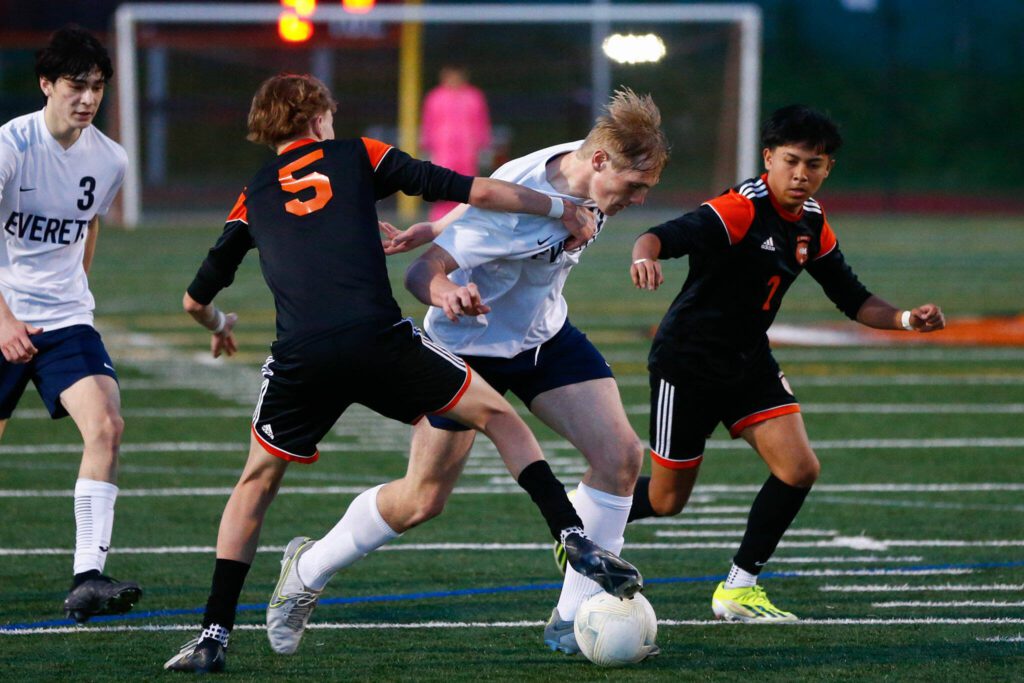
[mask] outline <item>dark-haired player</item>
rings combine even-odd
[[[121,185],[127,165],[127,153],[92,124],[113,71],[108,53],[92,34],[70,25],[53,33],[48,45],[37,53],[35,71],[47,104],[42,110],[13,119],[0,129],[0,294],[0,435],[30,380],[34,383],[53,419],[70,415],[82,435],[84,447],[74,494],[76,541],[71,589],[63,605],[66,614],[81,623],[94,615],[124,613],[142,596],[137,583],[117,581],[103,574],[113,526],[119,448],[123,431],[117,375],[93,321],[94,300],[86,277],[95,251],[100,215],[106,214]]]
[[[230,214],[222,236],[208,254],[184,297],[185,310],[213,333],[212,351],[234,353],[234,315],[221,312],[211,303],[219,291],[230,284],[243,257],[251,248],[259,249],[262,272],[275,298],[277,337],[263,371],[264,380],[253,417],[248,462],[225,508],[219,531],[214,576],[200,635],[165,664],[165,668],[193,673],[223,670],[229,633],[233,626],[238,598],[256,550],[261,524],[290,462],[311,463],[319,457],[318,444],[351,403],[360,403],[391,419],[414,423],[427,414],[443,414],[485,433],[494,442],[508,468],[541,509],[553,536],[568,544],[573,567],[615,594],[630,594],[641,587],[637,569],[589,541],[561,483],[552,474],[533,435],[511,405],[456,356],[428,340],[401,313],[390,289],[375,202],[398,191],[493,209],[562,218],[564,227],[583,241],[593,236],[595,224],[589,211],[570,202],[506,182],[465,176],[416,159],[385,143],[366,138],[334,140],[333,115],[336,105],[325,85],[310,76],[285,74],[265,80],[253,99],[248,121],[250,141],[269,145],[278,155],[254,175]],[[295,652],[326,581],[336,572],[397,535],[390,521],[395,503],[386,488],[376,487],[355,498],[348,511],[368,523],[341,521],[317,541],[299,535],[286,546],[279,580],[267,609],[267,631],[272,649],[281,655]]]
[[[796,615],[774,607],[756,581],[819,475],[820,466],[808,440],[798,403],[771,352],[766,334],[790,285],[806,269],[843,314],[871,328],[931,332],[945,327],[941,308],[930,303],[906,311],[893,306],[866,290],[846,263],[821,205],[813,197],[833,168],[841,140],[837,127],[826,115],[795,104],[774,112],[761,129],[765,174],[743,182],[690,213],[650,229],[635,241],[630,275],[636,287],[653,291],[663,283],[660,259],[689,256],[689,275],[657,331],[649,357],[651,393],[650,444],[652,452],[652,475],[637,482],[630,519],[678,514],[684,507],[696,481],[707,438],[720,421],[734,438],[744,438],[766,463],[771,473],[753,502],[745,532],[727,578],[714,592],[711,609],[718,618],[748,622],[795,621]]]

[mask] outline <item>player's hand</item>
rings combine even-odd
[[[232,331],[239,317],[234,313],[226,313],[225,320],[224,328],[218,333],[213,333],[211,339],[211,352],[214,358],[219,358],[222,353],[232,357],[237,351],[237,343]]]
[[[477,287],[473,282],[464,286],[458,287],[443,294],[440,307],[448,319],[457,323],[460,316],[473,316],[482,315],[490,312],[491,308],[483,302]]]
[[[572,251],[583,246],[593,238],[596,233],[596,221],[594,213],[590,210],[564,200],[564,211],[561,219],[563,226],[569,231],[570,237],[564,242],[564,250]]]
[[[403,231],[388,223],[379,220],[379,227],[383,236],[382,241],[385,254],[390,255],[408,252],[433,241],[436,236],[433,222],[424,222],[415,224]]]
[[[911,310],[910,323],[913,328],[918,332],[925,333],[940,330],[945,327],[945,318],[939,306],[934,304],[928,303]]]
[[[30,335],[41,333],[43,329],[29,325],[11,317],[0,322],[0,346],[4,359],[11,363],[22,364],[29,362],[37,354],[37,349],[30,340]]]
[[[630,273],[633,284],[636,288],[651,291],[657,290],[664,281],[660,263],[657,259],[649,258],[636,258],[632,263],[630,269]]]

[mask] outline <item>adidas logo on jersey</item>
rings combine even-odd
[[[761,247],[763,250],[775,252],[776,250],[773,241],[772,237],[768,237],[761,245]]]
[[[269,423],[264,425],[260,428],[263,433],[270,439],[274,439],[273,431]]]

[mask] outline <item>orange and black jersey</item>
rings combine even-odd
[[[689,213],[648,230],[661,241],[660,259],[689,255],[689,273],[680,293],[671,305],[656,334],[649,359],[651,367],[672,375],[678,369],[716,379],[735,377],[768,352],[767,331],[779,310],[782,298],[800,273],[806,269],[840,310],[853,320],[870,294],[847,265],[819,202],[809,198],[796,215],[781,207],[770,193],[764,176],[745,181]]]
[[[378,226],[375,202],[398,191],[432,200],[468,201],[473,178],[416,159],[385,143],[366,138],[320,141],[309,139],[296,141],[254,175],[229,215],[222,235],[210,250],[188,290],[193,299],[205,305],[232,282],[241,260],[252,247],[258,248],[262,273],[275,298],[277,338],[275,354],[309,341],[362,325],[372,329],[397,323],[402,317],[390,286]]]

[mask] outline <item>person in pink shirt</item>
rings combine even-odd
[[[420,144],[423,150],[434,164],[444,166],[462,174],[477,175],[480,152],[488,147],[491,141],[491,127],[487,103],[482,91],[469,83],[468,74],[465,68],[450,65],[442,68],[439,75],[440,84],[427,93],[423,106]],[[432,203],[429,215],[431,221],[441,218],[457,205],[441,201]]]

